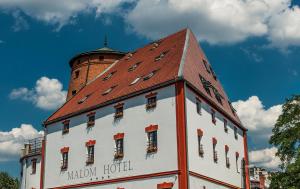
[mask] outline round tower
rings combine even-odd
[[[82,53],[77,55],[70,60],[69,64],[71,68],[71,76],[69,84],[68,92],[67,97],[67,101],[70,99],[82,88],[90,81],[94,80],[97,76],[117,60],[121,59],[126,53],[108,48],[106,37],[105,39],[103,48],[102,48],[87,52]]]

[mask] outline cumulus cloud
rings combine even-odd
[[[280,164],[281,163],[279,158],[275,156],[277,149],[274,147],[270,147],[272,148],[267,148],[250,152],[249,154],[250,164],[253,165],[261,167],[263,167],[271,169],[278,169]]]
[[[6,132],[0,131],[0,162],[9,161],[14,160],[20,156],[20,151],[23,147],[24,143],[25,142],[30,139],[43,136],[43,132],[41,131],[37,131],[32,125],[28,124],[21,124],[21,126],[17,128],[14,128],[10,131]]]
[[[266,146],[268,143],[269,137],[271,136],[272,130],[275,124],[277,119],[281,113],[282,111],[282,105],[275,105],[267,109],[264,106],[260,99],[256,96],[252,96],[245,100],[246,101],[241,100],[234,102],[233,105],[236,110],[238,115],[245,127],[249,129],[250,138],[252,139],[253,143],[257,145],[258,146]]]
[[[65,101],[67,93],[63,88],[62,84],[59,80],[55,79],[50,79],[46,77],[41,77],[41,78],[37,80],[35,87],[33,89],[29,89],[24,87],[12,90],[9,96],[12,99],[20,99],[22,100],[31,102],[36,106],[42,109],[47,110],[52,110],[57,108],[62,105]]]
[[[243,41],[250,37],[261,36],[267,36],[273,45],[282,48],[292,45],[300,45],[300,36],[299,7],[295,6],[291,7],[291,0],[225,0],[221,1],[217,0],[167,0],[155,0],[151,1],[145,0],[139,0],[134,8],[129,13],[126,18],[132,30],[144,36],[155,39],[163,35],[166,35],[181,28],[189,27],[193,30],[200,41],[206,41],[211,44],[228,43],[234,43]]]
[[[63,26],[67,24],[74,23],[77,16],[80,14],[95,12],[97,16],[102,15],[100,14],[110,13],[118,10],[119,7],[130,0],[92,0],[88,1],[84,0],[66,0],[62,1],[58,0],[25,0],[27,1],[19,0],[0,0],[0,8],[7,12],[12,12],[20,10],[26,15],[35,19],[52,25],[56,25],[58,30]]]

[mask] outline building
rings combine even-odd
[[[42,155],[40,188],[62,188],[137,189],[142,187],[146,189],[193,189],[197,188],[206,189],[245,188],[250,189],[248,166],[247,139],[246,128],[242,125],[209,62],[199,45],[193,33],[188,28],[149,44],[130,53],[125,54],[114,50],[120,58],[114,56],[108,66],[101,66],[99,73],[89,75],[90,71],[81,71],[77,74],[72,62],[76,62],[81,68],[81,56],[71,59],[72,76],[69,90],[68,101],[44,122],[45,136]],[[88,66],[85,60],[86,70],[94,68]],[[106,54],[102,57],[97,60],[106,60]],[[102,56],[100,50],[96,57]],[[82,86],[77,84],[86,81]],[[81,82],[75,81],[81,77]]]
[[[259,167],[254,166],[249,168],[250,176],[251,189],[268,189],[270,185],[271,182],[269,178],[270,178],[270,174],[266,169]]]

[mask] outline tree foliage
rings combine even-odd
[[[8,174],[4,172],[0,172],[0,189],[18,189],[19,187],[19,181],[15,178],[10,177]]]
[[[277,120],[275,126],[272,131],[273,133],[270,139],[270,143],[276,146],[278,150],[276,154],[280,159],[282,163],[280,164],[281,171],[271,174],[271,183],[270,188],[275,189],[300,189],[300,95],[296,95],[286,100],[286,101],[282,108],[282,113]]]

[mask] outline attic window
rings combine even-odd
[[[133,71],[143,62],[138,62],[136,63],[129,68],[128,71],[129,72]]]
[[[154,42],[153,41],[152,46],[150,50],[153,50],[157,48],[160,44],[160,42]]]
[[[222,105],[222,98],[223,98],[220,93],[219,93],[217,89],[213,88],[214,93],[216,98],[218,102]]]
[[[102,93],[103,96],[108,94],[116,87],[118,86],[116,85],[115,85],[111,87]]]
[[[149,79],[155,75],[158,70],[155,70],[153,71],[147,75],[143,77],[144,82],[145,81]]]
[[[131,85],[133,85],[137,83],[141,78],[142,77],[137,77],[137,78],[133,80],[130,84]]]
[[[88,99],[91,94],[89,94],[87,95],[78,101],[78,104],[80,104],[84,102]]]
[[[207,72],[210,74],[211,73],[209,69],[207,61],[203,59],[204,60],[202,60]]]
[[[162,52],[159,56],[155,57],[155,61],[158,61],[165,57],[165,56],[168,52],[169,51],[166,51]]]
[[[132,53],[128,53],[127,58],[126,56],[126,60],[128,60],[134,55]]]
[[[211,83],[208,81],[204,79],[205,78],[200,75],[200,79],[204,88],[209,95],[211,96],[210,87],[212,87]]]
[[[116,72],[117,71],[114,71],[112,72],[102,79],[104,81],[105,81],[111,78]]]
[[[209,68],[212,74],[214,79],[215,79],[216,81],[217,77],[211,66],[209,66]]]

